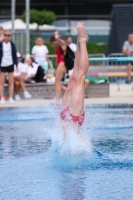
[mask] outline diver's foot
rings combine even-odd
[[[87,42],[89,38],[86,32],[86,30],[83,23],[79,22],[78,21],[77,28],[76,26],[77,32],[78,42],[80,43],[84,42]]]

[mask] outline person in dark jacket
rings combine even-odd
[[[4,93],[4,85],[6,73],[8,73],[9,81],[8,79],[9,87],[9,102],[12,103],[14,102],[13,98],[14,84],[13,71],[14,73],[14,66],[15,64],[17,68],[17,54],[15,45],[11,40],[10,42],[10,37],[11,35],[9,31],[6,31],[4,34],[4,38],[2,42],[0,44],[0,77],[0,91],[1,103],[5,103],[5,101],[3,97]]]

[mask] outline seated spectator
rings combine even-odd
[[[14,75],[14,82],[15,96],[15,100],[19,100],[21,99],[19,95],[20,91],[20,89],[22,89],[24,96],[25,99],[28,99],[32,97],[28,92],[26,89],[24,81],[26,76],[27,70],[27,66],[21,62],[22,56],[18,51],[17,53],[18,63],[18,67],[17,71],[15,68]]]
[[[25,61],[26,66],[27,64],[27,69],[26,82],[30,83],[43,82],[44,82],[44,76],[45,78],[44,74],[44,71],[38,64],[34,62],[32,57],[28,56],[26,56]]]
[[[37,45],[33,46],[32,51],[32,55],[36,63],[37,62],[39,65],[40,66],[45,70],[43,71],[47,72],[48,70],[48,52],[49,52],[46,45],[44,45],[44,43],[43,39],[39,37],[38,39],[37,37],[36,44]]]
[[[133,56],[133,34],[129,34],[128,37],[128,41],[125,41],[123,47],[123,53],[128,56]],[[129,83],[127,84],[131,83],[131,74],[133,62],[128,62],[127,65],[127,78],[126,83]]]

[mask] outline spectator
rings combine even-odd
[[[2,42],[4,38],[4,31],[2,26],[0,26],[0,42]]]
[[[13,71],[14,73],[14,66],[15,64],[17,68],[17,58],[16,54],[17,54],[15,45],[11,40],[10,42],[10,37],[11,35],[9,31],[7,31],[4,33],[4,37],[3,42],[0,43],[0,67],[1,71],[0,76],[0,89],[1,103],[4,103],[5,101],[3,97],[4,93],[4,87],[5,77],[6,73],[8,73],[9,81],[8,79],[9,87],[9,102],[12,103],[14,102],[13,98],[14,84]]]
[[[71,67],[68,63],[68,66],[65,62],[65,54],[66,56],[68,51],[74,53],[70,50],[69,49],[71,48],[68,48],[66,42],[63,40],[61,38],[58,33],[58,31],[57,31],[53,34],[55,35],[51,37],[50,40],[51,45],[55,46],[56,47],[57,63],[57,67],[55,77],[55,82],[56,94],[56,98],[57,102],[60,102],[61,91],[64,90],[66,90],[66,87],[65,86],[61,84],[61,81],[63,77],[66,72],[74,67],[74,60],[71,60],[73,61],[69,63],[72,63]]]
[[[37,38],[36,43],[36,44],[32,49],[32,54],[35,61],[36,62],[43,68],[46,73],[48,70],[48,52],[49,52],[46,45],[44,45],[44,42],[42,38]]]
[[[75,54],[77,50],[77,45],[73,43],[72,37],[70,36],[69,35],[66,39],[66,42],[67,44],[71,49]]]
[[[27,56],[26,55],[25,62],[27,66],[27,71],[26,82],[30,83],[43,82],[44,80],[44,71],[38,64],[34,62],[32,57]]]
[[[26,99],[28,99],[32,97],[28,92],[26,89],[24,81],[26,76],[27,71],[27,67],[26,64],[25,64],[21,62],[22,56],[19,52],[17,52],[18,64],[18,70],[15,70],[14,73],[14,80],[15,94],[16,92],[15,96],[15,100],[19,100],[21,99],[19,95],[20,89],[21,88],[23,92],[25,100]]]
[[[129,34],[128,37],[128,41],[125,41],[123,47],[123,53],[128,56],[133,56],[133,34]],[[127,84],[131,83],[131,74],[133,62],[128,62],[127,65],[127,78],[126,83],[129,83]]]

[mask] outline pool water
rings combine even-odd
[[[86,115],[85,122],[81,130],[82,137],[84,138],[84,142],[72,131],[69,132],[66,141],[63,143],[61,139],[62,133],[60,126],[59,112],[54,105],[39,107],[0,109],[0,200],[86,200],[133,200],[133,105],[118,105],[90,106],[86,107]]]

